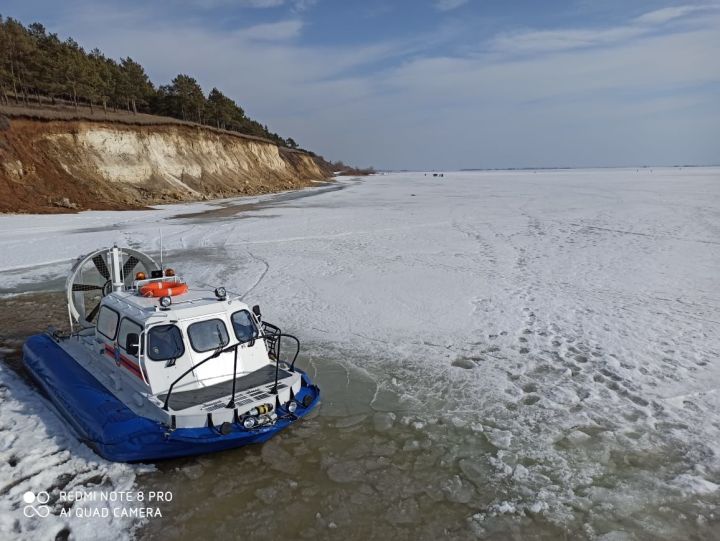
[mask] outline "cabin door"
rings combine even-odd
[[[182,322],[189,344],[191,357],[194,365],[197,365],[215,354],[215,352],[230,345],[236,341],[230,334],[225,313],[187,320]],[[234,352],[230,351],[222,353],[198,366],[194,371],[200,386],[209,386],[233,377]],[[240,367],[238,363],[238,376]]]
[[[190,354],[189,346],[183,338],[183,334],[180,328],[174,324],[161,324],[148,327],[144,333],[143,346],[143,363],[150,381],[152,392],[156,394],[165,391],[184,373],[192,367],[193,358]],[[195,372],[191,371],[177,382],[173,392],[177,392],[197,387],[197,378]]]

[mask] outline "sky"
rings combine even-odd
[[[673,0],[171,0],[0,0],[0,14],[29,23],[38,21],[63,38],[71,36],[88,50],[97,47],[113,58],[129,56],[144,65],[155,84],[167,84],[178,72],[193,75],[206,92],[217,86],[260,122],[331,160],[384,169],[431,169],[720,164],[720,0],[689,2]]]

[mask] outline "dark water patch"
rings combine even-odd
[[[10,287],[4,287],[0,286],[0,295],[11,295],[20,293],[61,291],[65,284],[66,279],[64,275],[59,276],[57,272],[61,269],[69,270],[71,262],[69,259],[66,263],[59,263],[47,265],[43,265],[4,271],[0,273],[4,276],[13,278],[17,280],[17,284]]]
[[[22,346],[26,339],[31,335],[44,332],[51,326],[64,331],[69,330],[69,323],[64,292],[33,292],[3,297],[0,297],[0,358],[12,368],[22,372],[20,363]]]

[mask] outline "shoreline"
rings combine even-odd
[[[207,222],[220,222],[257,217],[258,212],[320,195],[343,190],[360,182],[362,177],[339,176],[330,181],[315,181],[309,186],[267,194],[250,195],[201,201],[176,202],[157,205],[143,209],[111,210],[83,210],[62,215],[67,220],[61,230],[52,226],[58,213],[0,213],[0,223],[6,234],[19,240],[26,237],[32,237],[46,228],[61,236],[83,234],[105,239],[108,232],[120,237],[130,234],[139,222],[173,225],[188,225],[192,227]],[[66,258],[49,256],[44,252],[46,259],[35,257],[28,261],[29,252],[24,258],[6,259],[7,266],[0,267],[0,297],[27,292],[50,292],[62,289],[64,276],[59,278],[51,269],[60,265],[69,264],[78,253]],[[38,290],[34,285],[49,281],[58,287]],[[159,254],[157,245],[147,250],[154,255]],[[166,254],[173,251],[173,246],[165,245]]]
[[[154,211],[173,206],[200,204],[213,205],[220,205],[224,202],[232,202],[246,198],[273,197],[289,194],[301,193],[307,190],[337,186],[337,179],[344,177],[339,176],[321,180],[309,180],[307,184],[287,189],[282,189],[267,191],[260,191],[253,193],[241,193],[214,198],[205,198],[160,202],[144,206],[132,206],[100,208],[84,208],[70,209],[64,208],[50,209],[46,211],[26,212],[22,211],[12,212],[0,211],[0,218],[18,216],[27,217],[34,216],[77,215],[88,212],[111,212]],[[184,214],[179,214],[171,218],[182,218]]]

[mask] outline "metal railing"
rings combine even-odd
[[[289,368],[294,373],[294,366],[300,351],[300,340],[293,335],[285,334],[276,326],[262,321],[260,335],[234,344],[226,347],[221,345],[213,354],[192,366],[173,381],[169,388],[164,401],[163,410],[168,411],[170,398],[176,384],[197,368],[209,361],[218,357],[223,353],[234,351],[232,395],[231,399],[226,407],[233,408],[235,403],[238,349],[240,345],[253,344],[257,340],[264,340],[266,345],[269,357],[275,361],[275,372],[274,385],[271,390],[272,394],[278,395],[278,383],[282,338],[291,339],[296,345],[296,350]]]
[[[163,409],[167,412],[170,397],[176,384],[186,376],[197,368],[209,361],[218,357],[223,353],[235,350],[235,363],[233,377],[233,387],[236,378],[237,352],[237,348],[241,345],[256,341],[256,337],[246,341],[242,341],[227,347],[218,348],[213,354],[194,365],[184,372],[170,385],[164,401]]]
[[[300,342],[298,338],[293,335],[282,333],[280,328],[267,322],[262,322],[262,335],[265,340],[266,345],[268,349],[268,354],[270,358],[275,360],[276,364],[275,377],[275,381],[272,390],[273,394],[277,395],[278,376],[279,370],[279,364],[281,360],[281,352],[282,338],[285,337],[294,341],[296,345],[296,350],[290,365],[290,370],[294,372],[294,366],[300,351]]]

